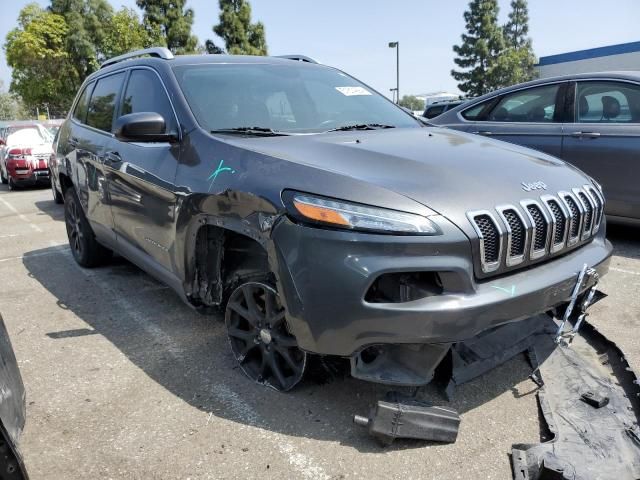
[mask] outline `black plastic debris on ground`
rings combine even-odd
[[[554,438],[548,442],[530,445],[514,445],[512,451],[513,476],[517,480],[553,480],[557,479],[576,480],[607,479],[623,480],[640,478],[640,430],[638,426],[638,396],[637,379],[618,348],[595,330],[590,324],[585,324],[570,347],[557,347],[549,335],[538,336],[530,351],[530,358],[534,368],[538,368],[535,376],[544,384],[538,392],[538,400],[546,422]]]
[[[379,401],[368,417],[356,415],[354,419],[354,423],[368,428],[369,433],[384,445],[389,445],[397,438],[413,439],[452,443],[456,441],[460,422],[460,418],[457,412],[453,409],[446,407],[430,405],[392,391],[387,393],[384,400]]]

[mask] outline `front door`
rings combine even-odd
[[[547,85],[536,86],[505,94],[496,102],[492,99],[493,104],[489,111],[485,111],[482,118],[477,119],[467,131],[478,134],[535,149],[556,156],[560,156],[562,140],[562,121],[564,109],[564,93],[567,83],[555,83]]]
[[[165,269],[173,270],[171,263],[175,233],[175,220],[177,200],[174,184],[179,154],[179,143],[159,142],[131,143],[113,139],[106,147],[105,160],[109,173],[109,190],[118,242],[124,243],[123,248],[131,247],[143,252]],[[162,115],[165,120],[167,132],[178,132],[178,122],[161,80],[155,71],[147,68],[138,68],[131,71],[122,98],[119,115],[141,112],[153,112]]]
[[[640,219],[640,186],[638,180],[640,176],[640,85],[628,82],[606,81],[597,81],[580,81],[576,83],[574,115],[573,122],[566,125],[563,141],[562,158],[583,170],[601,184],[607,202],[606,211],[608,215]]]

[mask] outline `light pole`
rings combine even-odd
[[[396,73],[397,80],[396,85],[396,99],[398,100],[395,102],[399,104],[400,100],[399,79],[399,42],[395,41],[397,42],[389,42],[388,44],[389,48],[395,48],[397,56]]]

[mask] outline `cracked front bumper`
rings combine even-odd
[[[475,279],[469,239],[450,222],[442,221],[443,236],[392,236],[323,229],[300,225],[284,220],[273,229],[272,237],[277,255],[277,270],[280,290],[288,312],[289,325],[301,348],[314,353],[345,356],[351,356],[370,345],[387,344],[451,343],[469,339],[490,328],[545,312],[567,301],[571,294],[579,271],[585,263],[596,269],[600,276],[607,273],[612,247],[606,239],[604,226],[591,242],[564,255],[519,271],[480,281]],[[438,272],[444,288],[441,294],[403,303],[369,303],[364,300],[365,294],[379,275],[394,272]]]

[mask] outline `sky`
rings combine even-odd
[[[400,42],[400,95],[444,91],[457,92],[456,82],[449,73],[454,66],[452,46],[459,42],[464,29],[463,13],[469,3],[465,0],[322,0],[252,0],[253,20],[264,22],[270,54],[301,54],[313,57],[326,64],[340,68],[386,95],[396,82],[396,53],[387,44],[392,41]],[[640,0],[530,0],[530,33],[537,57],[596,47],[640,40]],[[217,39],[210,28],[218,21],[218,0],[188,0],[187,5],[195,11],[193,31],[202,43],[208,38]],[[8,32],[15,27],[19,11],[30,0],[0,0],[0,39],[3,43]],[[0,79],[8,89],[11,75],[2,50],[0,54]],[[499,0],[501,24],[505,22],[509,9],[509,0]],[[115,8],[126,6],[135,8],[135,0],[109,0]],[[36,0],[40,5],[47,6],[50,0]]]

